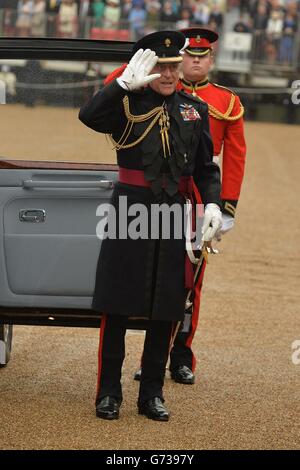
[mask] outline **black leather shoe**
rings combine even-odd
[[[117,399],[113,397],[109,396],[105,396],[107,397],[102,398],[100,402],[96,405],[96,416],[100,418],[110,420],[119,418],[119,409],[120,405]]]
[[[134,375],[134,380],[139,381],[141,380],[141,376],[142,370],[141,368],[137,370]]]
[[[189,367],[183,365],[171,371],[171,377],[175,382],[183,384],[194,384],[195,382],[195,376]]]
[[[145,415],[150,419],[152,419],[158,421],[168,421],[169,419],[169,413],[164,406],[162,401],[159,397],[155,397],[148,400],[144,403],[141,405],[139,405],[139,414]]]

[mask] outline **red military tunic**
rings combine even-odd
[[[221,194],[223,206],[223,212],[234,217],[243,179],[245,163],[246,148],[244,136],[243,119],[243,108],[238,97],[231,91],[218,85],[210,83],[208,79],[194,84],[182,79],[178,85],[178,89],[197,96],[208,104],[209,112],[210,133],[212,137],[215,157],[219,156],[223,149],[222,170],[222,190]],[[190,317],[186,314],[187,319],[183,322],[183,327],[176,336],[170,355],[170,370],[175,370],[181,365],[186,365],[194,372],[196,365],[196,358],[191,347],[194,336],[198,323],[201,300],[202,285],[206,264],[204,258],[199,268],[194,290],[193,306]]]
[[[239,97],[230,90],[215,84],[211,83],[207,80],[193,84],[183,79],[179,83],[178,88],[199,97],[207,103],[209,108],[209,112],[210,130],[214,147],[214,155],[219,156],[223,148],[222,171],[222,190],[221,195],[223,203],[223,211],[229,215],[234,216],[241,189],[244,174],[246,150],[245,137],[244,139],[243,109]]]

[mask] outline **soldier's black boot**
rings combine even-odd
[[[160,397],[155,397],[148,400],[139,406],[138,409],[139,414],[145,415],[150,419],[158,421],[168,421],[169,419],[169,413],[165,407]]]
[[[195,382],[195,376],[190,368],[184,365],[178,367],[171,370],[171,377],[175,382],[183,384],[194,384]]]

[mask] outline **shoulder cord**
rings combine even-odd
[[[234,105],[235,99],[235,95],[231,94],[231,97],[229,106],[226,112],[222,113],[210,104],[208,102],[209,113],[211,116],[219,120],[234,121],[238,120],[239,119],[243,116],[244,112],[244,108],[241,103],[240,106],[240,111],[237,115],[233,116],[230,116],[231,113]],[[204,102],[204,100],[197,95],[200,100]]]
[[[121,137],[117,143],[113,138],[111,133],[109,137],[114,146],[113,148],[117,150],[131,148],[139,144],[148,134],[160,118],[164,113],[164,109],[163,105],[155,108],[145,114],[138,115],[134,115],[130,112],[129,105],[129,99],[126,95],[123,100],[124,109],[127,120],[127,123],[124,131]],[[133,142],[129,144],[125,144],[129,137],[131,133],[134,123],[144,122],[153,117],[153,119],[143,133],[138,139]]]

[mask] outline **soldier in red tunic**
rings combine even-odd
[[[236,209],[240,193],[244,173],[246,149],[244,134],[243,118],[244,110],[239,97],[230,90],[224,87],[210,82],[208,78],[208,74],[213,64],[214,56],[212,45],[218,38],[217,33],[203,28],[190,28],[182,31],[189,40],[189,46],[184,50],[182,68],[183,77],[180,81],[177,88],[200,99],[208,104],[210,129],[214,148],[214,160],[219,163],[219,157],[222,152],[222,190],[221,194],[223,218],[222,228],[218,235],[218,239],[233,227]],[[179,383],[186,384],[193,384],[195,380],[194,374],[196,362],[191,346],[198,323],[202,285],[206,262],[204,258],[198,267],[197,278],[193,295],[193,303],[186,311],[185,318],[176,337],[170,355],[170,370],[172,379]],[[140,369],[133,377],[139,381]]]
[[[218,38],[217,33],[203,28],[191,28],[182,31],[189,40],[189,45],[185,50],[183,57],[182,69],[183,77],[180,81],[178,88],[197,97],[208,104],[210,129],[214,148],[214,159],[217,163],[222,152],[222,190],[221,194],[223,218],[222,228],[219,234],[218,239],[233,227],[236,209],[241,189],[244,173],[246,150],[243,121],[244,110],[239,98],[231,90],[210,82],[208,78],[208,74],[213,64],[213,53],[212,44],[216,42]],[[194,372],[196,364],[196,360],[191,348],[192,341],[197,327],[199,314],[202,283],[206,263],[204,259],[199,270],[190,315],[187,313],[181,329],[177,335],[170,356],[170,369],[172,378],[177,382],[187,384],[193,384],[195,379]]]

